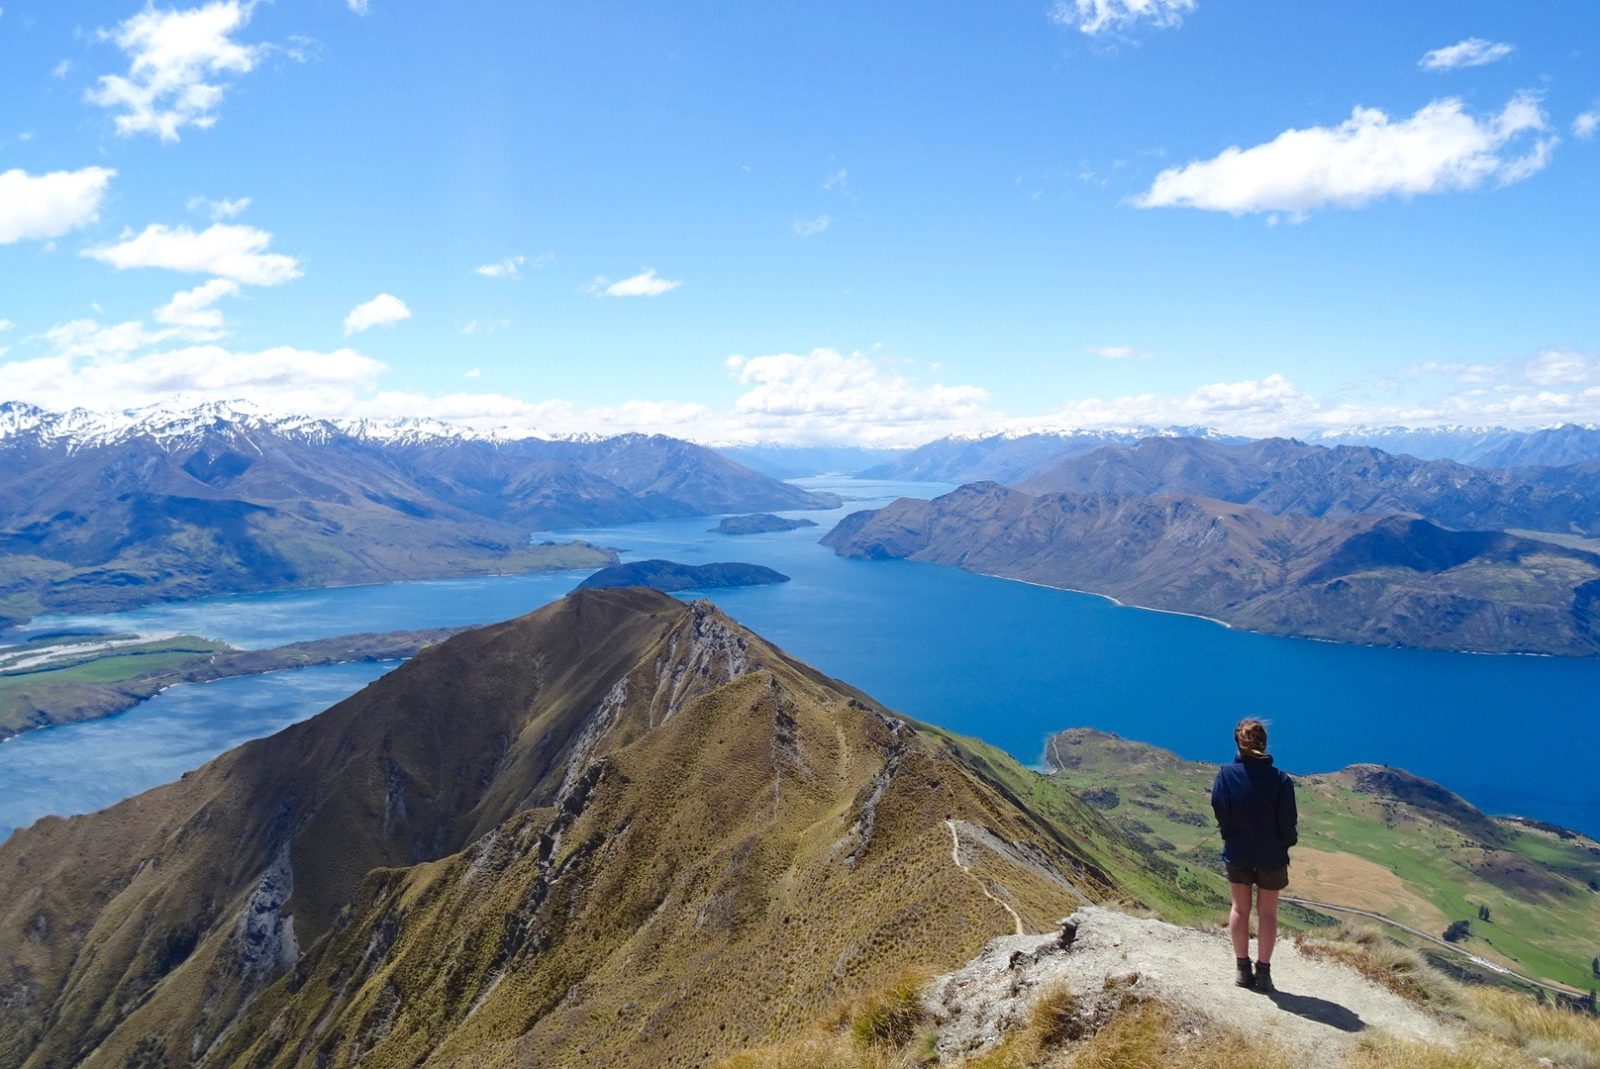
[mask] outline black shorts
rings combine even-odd
[[[1232,884],[1255,885],[1264,890],[1282,890],[1288,886],[1289,879],[1288,866],[1266,869],[1225,863],[1225,868],[1228,881]]]

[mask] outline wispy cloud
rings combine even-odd
[[[1590,140],[1600,128],[1600,110],[1591,110],[1579,114],[1574,119],[1571,126],[1574,135],[1583,140]]]
[[[1108,346],[1090,347],[1087,352],[1102,359],[1113,360],[1123,360],[1146,356],[1148,354],[1141,350],[1130,346],[1118,345],[1116,346]]]
[[[389,326],[412,318],[412,312],[402,300],[388,293],[382,293],[372,299],[356,306],[344,319],[344,334],[348,336],[379,327]]]
[[[227,278],[248,285],[273,286],[301,277],[299,261],[291,256],[267,251],[273,235],[266,231],[249,226],[219,223],[197,232],[188,227],[153,224],[138,234],[127,233],[117,244],[86,249],[82,255],[121,269],[155,268]]]
[[[521,254],[507,257],[495,262],[479,266],[473,269],[474,273],[483,277],[498,279],[521,279],[523,268],[539,269],[554,261],[554,254],[546,253],[532,258]]]
[[[1487,65],[1508,57],[1516,49],[1510,44],[1490,41],[1480,37],[1471,37],[1452,45],[1431,50],[1419,60],[1419,66],[1425,70],[1441,71]]]
[[[659,278],[654,268],[648,268],[636,275],[614,282],[603,276],[598,276],[585,287],[585,291],[597,296],[622,297],[653,297],[662,295],[681,286],[683,281]]]
[[[35,175],[16,168],[0,174],[0,246],[27,240],[48,240],[95,222],[108,187],[116,172],[102,167],[87,167],[77,171],[61,171]]]
[[[831,218],[826,212],[809,219],[795,219],[791,225],[791,232],[798,237],[810,237],[824,232],[831,224]]]
[[[350,10],[358,15],[364,16],[370,13],[370,0],[347,0],[347,4]]]
[[[500,318],[484,318],[470,320],[459,329],[461,333],[467,335],[490,335],[509,327],[511,323],[510,319]]]
[[[1246,149],[1231,147],[1215,157],[1162,171],[1147,192],[1133,201],[1139,207],[1187,207],[1238,214],[1278,211],[1296,219],[1315,209],[1328,207],[1359,208],[1379,198],[1413,196],[1474,189],[1486,183],[1508,184],[1529,177],[1545,166],[1558,139],[1538,136],[1549,129],[1537,96],[1521,93],[1499,112],[1479,119],[1467,114],[1461,101],[1453,98],[1433,102],[1406,119],[1394,120],[1378,109],[1358,107],[1340,126],[1288,130],[1269,142]]]
[[[100,39],[113,41],[130,59],[126,75],[103,75],[85,97],[89,102],[114,111],[116,130],[124,136],[153,132],[163,141],[177,141],[183,127],[210,128],[217,120],[217,111],[226,92],[224,77],[250,73],[264,56],[265,46],[241,43],[233,37],[249,23],[257,0],[212,0],[202,6],[186,9],[159,8],[150,4],[112,30],[99,31]]]
[[[213,221],[220,222],[235,218],[246,210],[252,202],[250,197],[214,200],[201,196],[193,196],[187,202],[187,207],[192,212],[205,212]]]
[[[1088,35],[1096,35],[1109,30],[1118,30],[1142,23],[1161,28],[1177,26],[1198,7],[1198,0],[1057,0],[1050,13],[1051,20],[1059,24],[1075,28]]]

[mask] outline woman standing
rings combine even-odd
[[[1276,767],[1268,754],[1266,725],[1258,719],[1243,719],[1235,729],[1237,758],[1219,769],[1212,788],[1212,804],[1224,843],[1223,858],[1232,898],[1229,926],[1236,957],[1238,986],[1274,993],[1270,964],[1277,933],[1278,893],[1288,885],[1289,848],[1297,843],[1297,813],[1293,780]],[[1248,953],[1253,889],[1257,919],[1258,954],[1253,971]]]

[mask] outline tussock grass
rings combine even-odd
[[[1432,968],[1420,954],[1389,939],[1374,927],[1346,925],[1332,936],[1300,936],[1295,939],[1296,946],[1305,956],[1339,962],[1352,968],[1366,978],[1384,986],[1415,1004],[1443,1011],[1458,1010],[1461,1005],[1461,988]]]
[[[1183,1066],[1189,1069],[1238,1069],[1243,1065],[1255,1069],[1290,1069],[1295,1064],[1287,1052],[1274,1043],[1252,1038],[1232,1029],[1211,1027],[1197,1034],[1183,1027],[1183,1022],[1160,1004],[1140,1000],[1126,1002],[1110,1022],[1078,1049],[1069,1064],[1073,1069],[1165,1069],[1169,1066]]]
[[[930,978],[924,973],[906,972],[887,988],[867,994],[848,1009],[849,1033],[859,1046],[896,1048],[905,1046],[916,1036],[927,1016],[921,1000],[922,991]]]
[[[821,1035],[809,1035],[783,1044],[740,1052],[713,1064],[713,1069],[911,1069],[923,1063],[907,1052],[887,1051],[880,1048],[863,1048],[841,1032]]]
[[[1480,1040],[1453,1046],[1389,1039],[1369,1042],[1359,1047],[1346,1062],[1344,1069],[1540,1069],[1538,1061],[1500,1044]]]
[[[1566,1069],[1600,1069],[1600,1020],[1593,1016],[1540,1004],[1532,999],[1504,990],[1483,988],[1467,991],[1467,999],[1475,1025],[1536,1058],[1547,1058]]]

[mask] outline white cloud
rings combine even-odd
[[[481,368],[473,367],[464,372],[464,377],[471,379],[475,379],[481,377]]]
[[[510,320],[503,318],[486,318],[482,319],[474,319],[461,326],[460,333],[467,335],[486,335],[493,334],[510,326]]]
[[[822,213],[817,216],[809,219],[797,219],[791,225],[791,232],[798,237],[807,237],[814,236],[823,232],[831,225],[831,217],[826,213]]]
[[[1140,207],[1188,207],[1233,213],[1281,212],[1297,218],[1314,209],[1331,206],[1357,208],[1385,196],[1407,197],[1476,188],[1487,182],[1510,183],[1527,177],[1545,165],[1557,139],[1533,137],[1548,127],[1537,97],[1524,93],[1512,99],[1499,113],[1479,119],[1465,113],[1461,100],[1450,98],[1431,103],[1409,118],[1393,122],[1381,110],[1359,107],[1339,126],[1288,130],[1269,142],[1246,149],[1231,147],[1216,157],[1161,171],[1148,191],[1133,202]],[[1513,141],[1527,146],[1521,155],[1512,155]]]
[[[255,68],[265,51],[264,46],[243,44],[232,37],[248,24],[257,0],[214,0],[190,9],[163,9],[150,4],[111,31],[100,31],[101,40],[112,40],[131,60],[127,75],[103,75],[85,97],[89,102],[116,111],[116,130],[123,136],[154,132],[162,141],[177,141],[183,127],[210,128],[217,120],[216,112],[226,92],[221,76],[246,74]]]
[[[1510,55],[1514,50],[1513,45],[1472,37],[1452,45],[1435,49],[1426,53],[1418,63],[1423,69],[1438,71],[1481,66],[1493,63]]]
[[[192,212],[205,212],[213,222],[223,222],[235,218],[246,210],[252,202],[250,197],[215,200],[201,196],[192,196],[187,202],[188,209]]]
[[[1323,407],[1317,399],[1300,391],[1282,374],[1272,374],[1260,379],[1206,384],[1185,395],[1140,394],[1107,399],[1091,398],[1071,401],[1029,425],[1051,429],[1097,429],[1178,426],[1207,426],[1246,435],[1281,433],[1285,428],[1302,427],[1314,422]]]
[[[1199,6],[1197,0],[1057,0],[1049,15],[1053,22],[1078,29],[1085,34],[1095,35],[1107,30],[1117,30],[1142,22],[1158,27],[1175,27]]]
[[[1571,385],[1600,380],[1600,362],[1595,357],[1567,348],[1545,349],[1528,360],[1524,368],[1524,373],[1528,381],[1537,386]]]
[[[733,356],[725,362],[730,374],[745,389],[735,403],[730,424],[722,430],[727,437],[751,439],[875,442],[881,444],[906,444],[976,427],[991,419],[988,391],[969,385],[919,384],[890,369],[881,361],[860,352],[844,353],[831,349],[815,349],[806,354],[784,353],[753,357]]]
[[[4,333],[14,329],[15,324],[12,320],[6,319],[0,319],[0,333]]]
[[[347,336],[377,327],[392,325],[411,318],[413,314],[403,301],[389,293],[382,293],[374,298],[355,307],[344,320],[344,332]]]
[[[99,167],[87,167],[77,171],[57,171],[34,176],[17,168],[0,173],[0,246],[26,240],[43,240],[57,237],[96,221],[106,190],[116,171]]]
[[[347,0],[348,8],[357,15],[366,16],[370,10],[370,4],[369,0]]]
[[[272,286],[301,277],[299,261],[290,256],[266,251],[273,237],[270,233],[253,227],[218,223],[198,232],[186,226],[151,225],[137,235],[127,234],[117,244],[87,249],[82,254],[120,269],[157,268],[189,273],[213,275],[249,285]]]
[[[1571,128],[1575,136],[1583,140],[1590,140],[1600,127],[1600,111],[1592,110],[1581,113],[1574,118]]]
[[[71,71],[73,66],[71,60],[63,59],[56,64],[52,69],[51,76],[56,79],[64,79]]]
[[[1122,360],[1148,355],[1141,350],[1130,346],[1100,346],[1098,347],[1090,347],[1086,352],[1104,359],[1113,360]]]
[[[599,296],[622,297],[656,297],[682,286],[682,281],[659,278],[652,267],[636,275],[614,282],[602,276],[598,276],[585,288],[586,292]]]
[[[507,257],[499,261],[474,268],[474,273],[484,277],[498,279],[518,279],[522,277],[522,268],[526,266],[533,269],[539,269],[554,261],[554,255],[548,253],[530,258],[521,254]]]
[[[156,322],[205,334],[216,334],[224,329],[223,313],[212,305],[224,296],[236,296],[240,291],[240,285],[231,279],[214,278],[193,289],[179,292],[165,305],[153,312]]]

